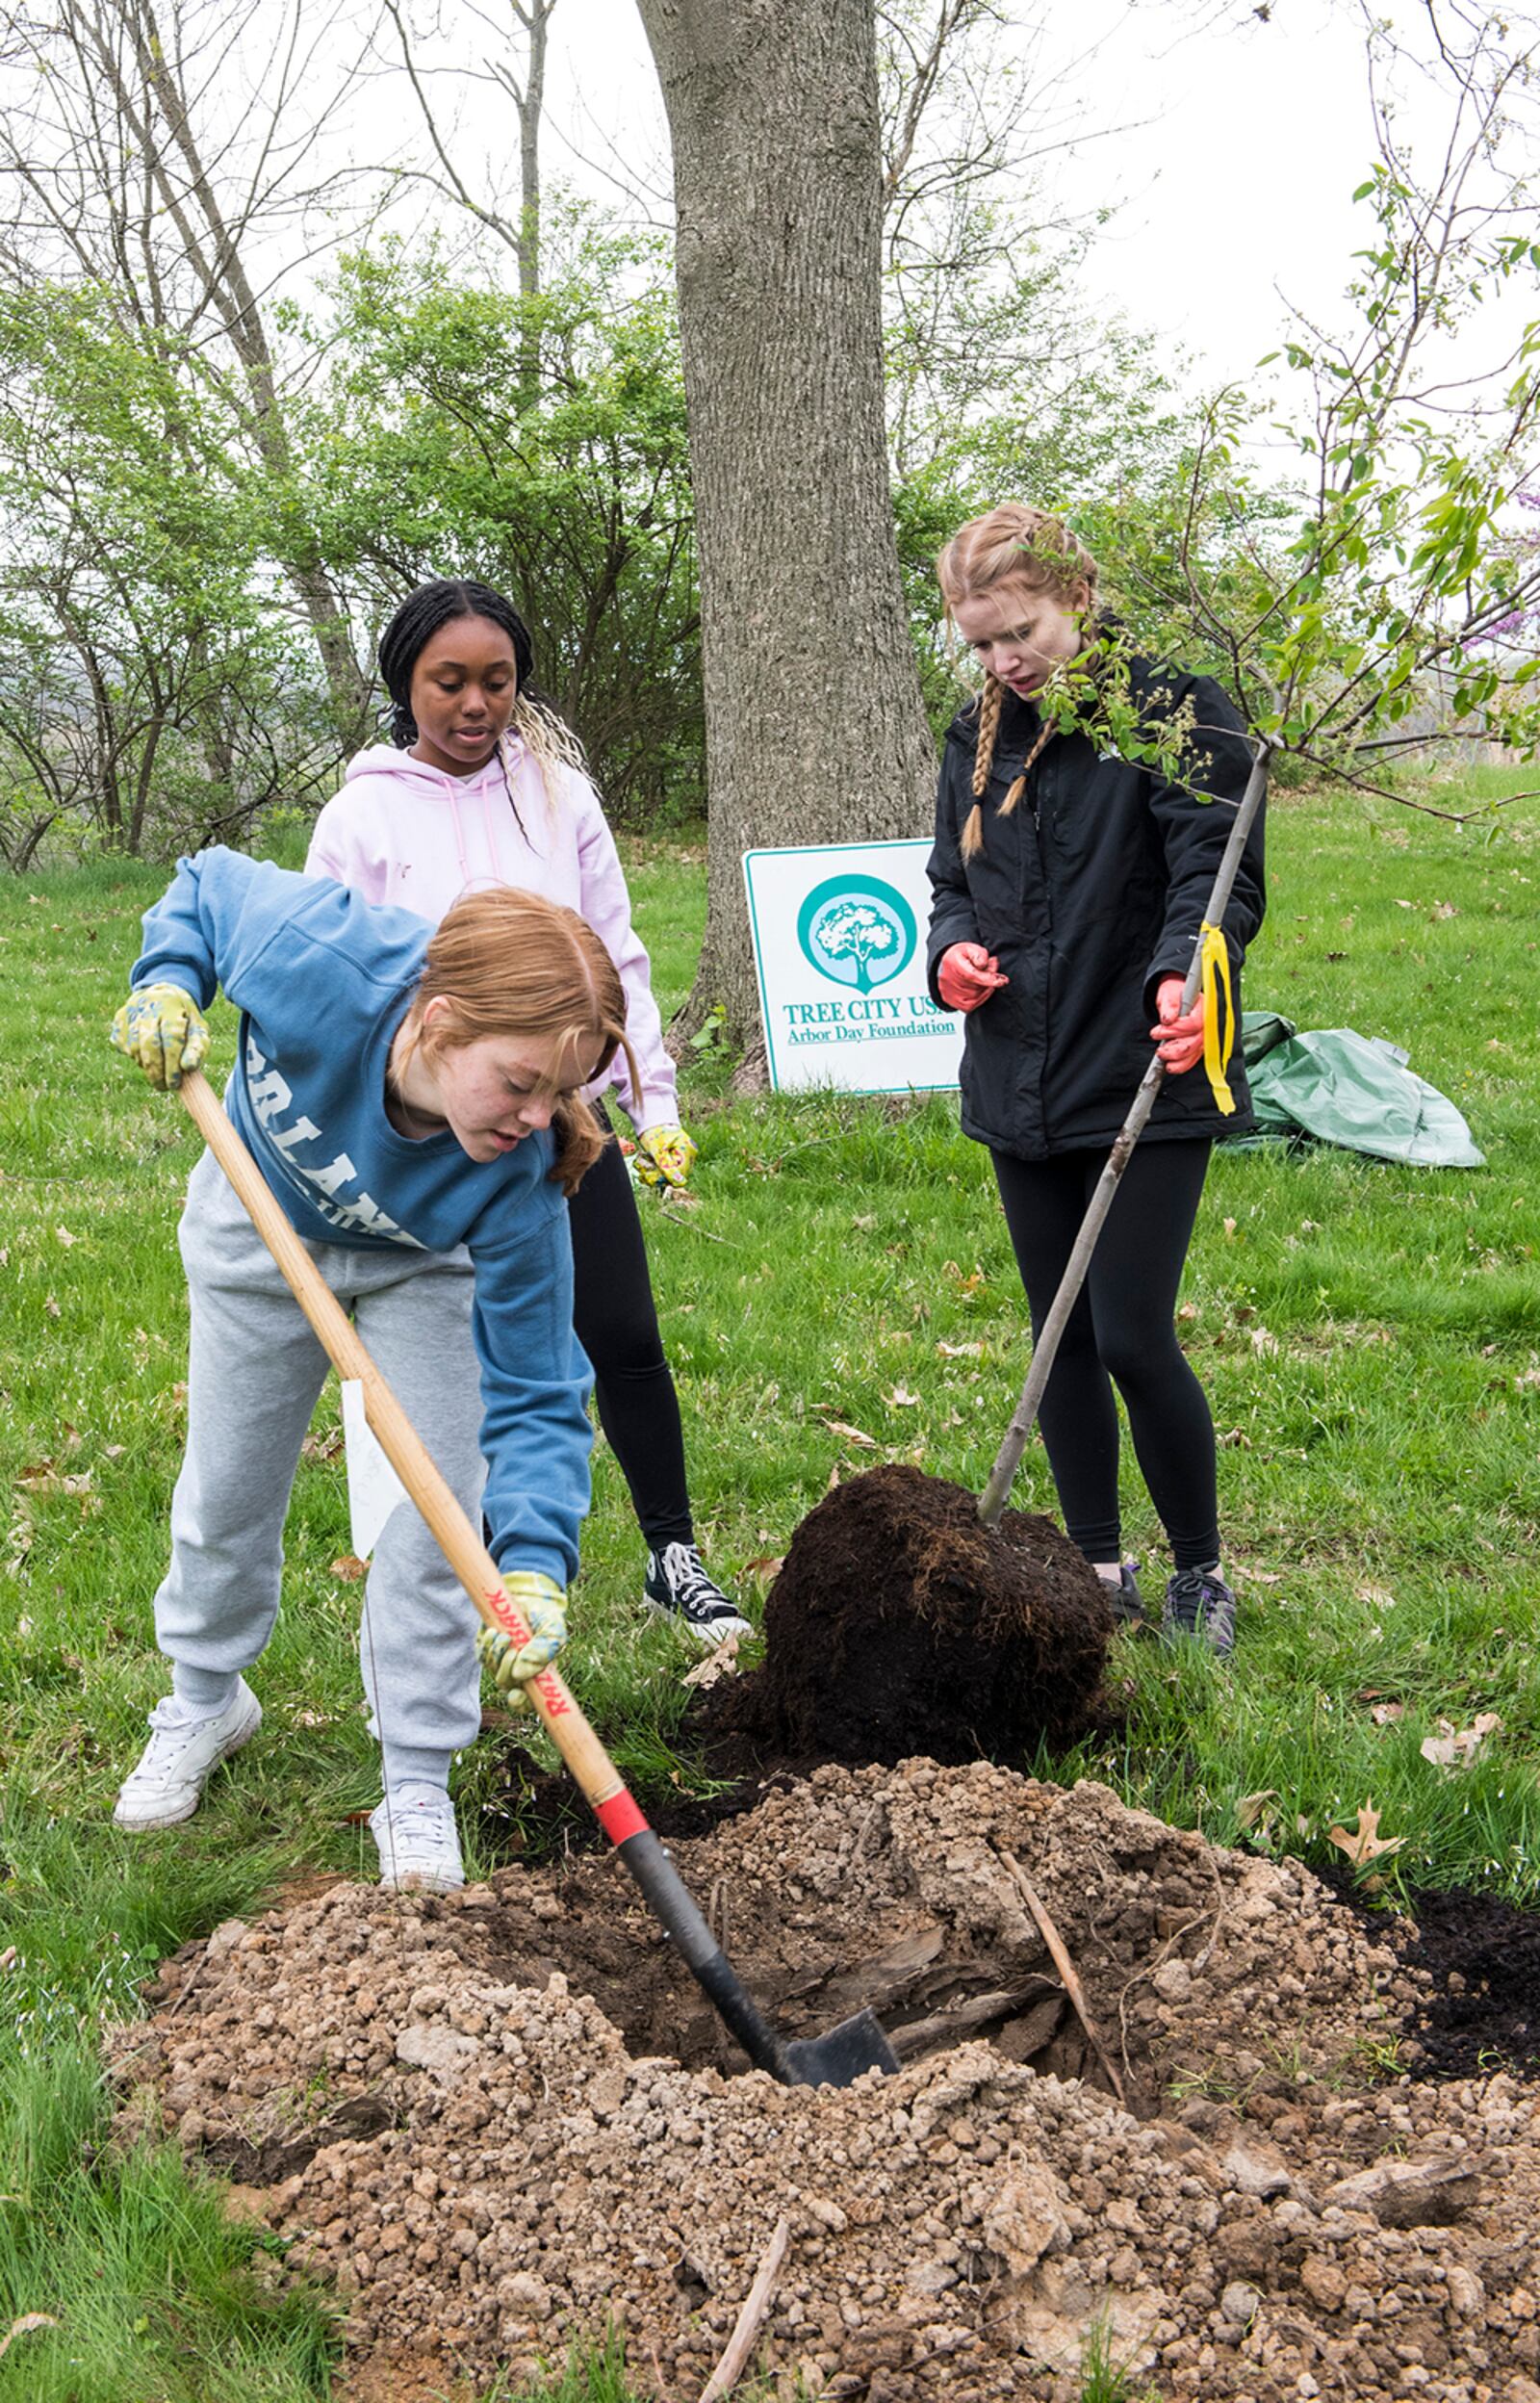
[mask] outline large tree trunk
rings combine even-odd
[[[720,1001],[732,1035],[757,1046],[757,1009],[740,861],[747,847],[918,836],[928,830],[935,766],[899,580],[885,440],[880,304],[882,187],[872,0],[638,0],[667,105],[674,145],[679,291],[700,557],[709,810],[708,924],[686,1027]]]

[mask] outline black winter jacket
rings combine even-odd
[[[1130,659],[1132,692],[1147,724],[1193,703],[1189,783],[1168,783],[1076,732],[1049,740],[1014,813],[1001,818],[998,808],[1040,731],[1037,710],[1006,692],[983,810],[984,849],[964,863],[960,839],[971,806],[977,733],[977,705],[960,713],[946,735],[929,874],[935,893],[928,944],[932,995],[941,955],[956,942],[979,942],[996,956],[1009,982],[967,1017],[961,1080],[963,1131],[987,1145],[1029,1161],[1074,1149],[1112,1145],[1151,1058],[1157,982],[1188,971],[1221,852],[1249,774],[1250,755],[1236,710],[1214,681]],[[1142,1143],[1240,1132],[1252,1124],[1239,1040],[1227,1070],[1236,1114],[1219,1112],[1201,1061],[1184,1075],[1166,1079]],[[1249,837],[1224,920],[1237,1017],[1241,1009],[1239,965],[1266,909],[1261,814]]]

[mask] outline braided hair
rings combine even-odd
[[[417,739],[419,731],[410,707],[410,688],[417,661],[425,644],[447,625],[465,617],[480,617],[503,630],[512,643],[516,671],[516,697],[503,741],[502,763],[506,777],[509,765],[506,746],[511,736],[522,740],[539,768],[549,807],[555,808],[562,767],[588,772],[581,740],[533,685],[533,647],[527,628],[510,601],[496,589],[474,579],[436,579],[416,588],[398,607],[379,639],[378,663],[392,705],[390,735],[396,748],[406,749]]]
[[[1008,503],[962,526],[941,550],[935,563],[948,617],[958,602],[980,596],[999,584],[1014,581],[1032,591],[1045,591],[1064,606],[1082,585],[1091,593],[1086,621],[1088,634],[1093,630],[1098,572],[1096,562],[1061,519],[1023,504]],[[978,698],[978,735],[971,785],[973,803],[961,834],[962,858],[974,858],[984,847],[982,802],[988,788],[1004,699],[1003,684],[989,673]],[[1027,777],[1057,729],[1046,719],[1000,804],[1000,816],[1013,814],[1025,789]]]

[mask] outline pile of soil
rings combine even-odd
[[[244,2202],[291,2242],[280,2276],[319,2270],[350,2292],[353,2360],[393,2364],[392,2395],[415,2401],[507,2367],[515,2383],[617,2324],[639,2392],[697,2394],[721,2352],[779,2218],[791,2241],[759,2345],[779,2391],[871,2403],[1068,2403],[1099,2328],[1142,2391],[1270,2403],[1323,2394],[1371,2403],[1540,2403],[1540,2099],[1509,2075],[1430,2084],[1383,2069],[1432,1989],[1301,1868],[1210,1847],[1085,1784],[1067,1792],[991,1766],[826,1769],[675,1854],[740,1969],[788,2033],[810,2032],[872,1998],[906,2059],[899,2075],[843,2091],[784,2089],[736,2067],[614,1857],[581,1856],[436,1899],[345,1886],[246,1927],[233,1923],[165,1968],[149,2021],[117,2039],[125,2131],[162,2117],[188,2147],[245,2180]],[[1107,2092],[1020,1884],[1024,1873],[1063,1936],[1132,2111]]]
[[[964,1488],[904,1464],[886,1464],[834,1487],[797,1528],[766,1605],[764,1667],[711,1692],[700,1713],[706,1738],[733,1733],[788,1758],[890,1763],[920,1753],[941,1762],[1030,1756],[1040,1743],[1071,1744],[1093,1719],[1114,1623],[1101,1584],[1076,1546],[1046,1517],[1007,1511],[995,1529],[980,1523],[976,1497]]]

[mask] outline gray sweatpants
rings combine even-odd
[[[172,1563],[154,1601],[158,1647],[172,1661],[177,1691],[189,1701],[212,1700],[265,1649],[279,1610],[282,1535],[301,1443],[330,1363],[213,1154],[205,1153],[192,1174],[178,1233],[192,1305],[187,1451],[172,1501]],[[475,1740],[480,1721],[475,1612],[413,1504],[401,1501],[379,1535],[366,1587],[359,1650],[374,1733],[382,1743],[387,1789],[408,1778],[447,1784],[452,1754]],[[474,1276],[468,1253],[308,1245],[308,1251],[461,1504],[476,1524],[485,1471],[479,1449],[481,1397],[471,1326]]]

